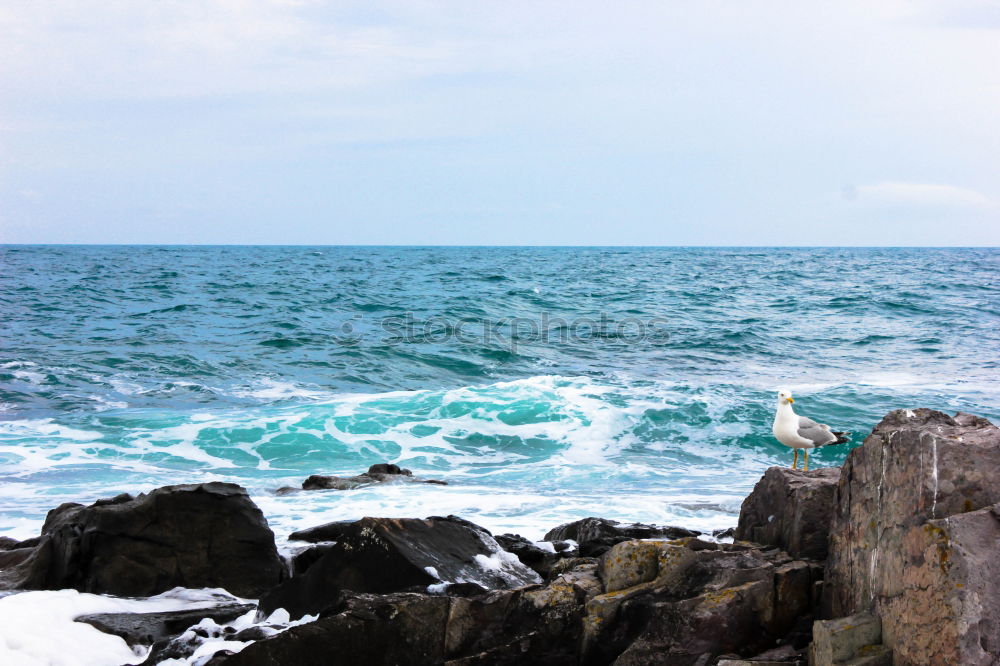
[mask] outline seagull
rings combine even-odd
[[[809,449],[827,445],[844,443],[848,442],[850,433],[846,432],[832,431],[828,425],[818,423],[804,416],[799,416],[793,411],[792,404],[794,400],[790,391],[786,389],[780,389],[778,393],[777,408],[773,424],[772,431],[778,441],[794,450],[793,464],[792,468],[797,470],[798,454],[798,449],[804,449],[804,470],[808,472],[808,453]]]

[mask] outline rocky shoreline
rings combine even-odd
[[[292,555],[282,560],[264,516],[241,487],[223,482],[169,486],[136,497],[121,495],[89,505],[65,504],[50,511],[39,537],[20,542],[0,538],[0,590],[71,590],[128,597],[148,597],[176,588],[220,588],[255,602],[227,599],[208,609],[136,614],[104,614],[76,618],[138,646],[151,646],[145,665],[172,658],[214,666],[349,664],[582,664],[727,666],[780,664],[849,665],[1000,664],[1000,431],[983,418],[916,408],[890,412],[840,467],[808,471],[770,467],[744,502],[732,540],[676,527],[618,523],[594,517],[555,527],[538,543],[513,534],[496,535],[459,517],[366,518],[317,526],[291,535]],[[394,466],[381,465],[355,477],[310,477],[303,489],[347,489],[367,483],[425,482]]]

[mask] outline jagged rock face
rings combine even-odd
[[[334,663],[342,656],[358,664],[444,664],[448,666],[548,664],[553,666],[608,663],[642,665],[710,664],[724,652],[753,655],[772,647],[793,628],[808,620],[815,601],[811,593],[822,568],[814,563],[795,561],[777,549],[762,550],[743,545],[722,545],[689,538],[673,541],[629,541],[614,546],[598,563],[586,561],[558,575],[548,586],[532,585],[462,598],[405,593],[377,595],[342,592],[318,619],[252,645],[235,655],[216,656],[210,666],[284,666]]]
[[[902,540],[904,566],[891,594],[879,599],[878,609],[883,621],[884,641],[893,648],[895,663],[900,666],[911,664],[1000,664],[1000,551],[1000,503],[987,508],[927,522],[906,532]]]
[[[177,587],[221,587],[238,596],[255,597],[281,581],[284,569],[263,514],[239,485],[224,483],[207,483],[163,487],[137,497],[123,495],[88,506],[67,503],[49,512],[38,543],[18,565],[6,582],[22,589],[57,589],[72,588],[85,592],[132,596],[149,596]],[[8,552],[19,556],[24,548]]]
[[[767,470],[752,492],[743,502],[735,539],[780,547],[792,556],[821,560],[826,559],[829,527],[833,511],[835,489],[840,477],[840,468],[823,468],[807,471],[772,466]]]
[[[337,603],[342,589],[360,593],[387,593],[405,591],[425,591],[429,585],[443,583],[475,583],[487,589],[504,589],[541,582],[539,576],[514,556],[503,551],[487,530],[459,518],[395,519],[369,517],[359,521],[332,523],[291,535],[309,541],[336,540],[335,544],[319,546],[324,551],[300,573],[280,585],[261,599],[261,608],[268,613],[278,608],[286,608],[293,618],[326,612]],[[296,558],[296,568],[308,559],[304,552]]]
[[[600,571],[606,592],[587,602],[583,642],[583,662],[590,664],[707,664],[723,653],[756,654],[775,645],[775,640],[786,635],[803,615],[808,615],[813,607],[812,588],[822,569],[817,565],[793,560],[779,550],[763,551],[739,545],[721,545],[690,539],[667,542],[634,541],[618,544],[601,557]]]
[[[953,418],[931,409],[894,410],[876,426],[862,446],[852,451],[842,469],[830,531],[830,544],[824,588],[823,612],[826,617],[840,617],[871,609],[882,618],[884,642],[893,649],[897,664],[992,663],[1000,659],[1000,647],[997,643],[1000,615],[995,514],[991,507],[1000,501],[1000,430],[984,419],[961,413]]]
[[[583,556],[600,556],[616,544],[634,539],[667,538],[673,539],[698,536],[699,532],[678,527],[649,525],[640,523],[628,524],[602,518],[589,517],[576,521],[561,525],[549,531],[544,537],[544,541],[576,541],[579,546],[579,554]]]
[[[500,666],[542,662],[554,666],[576,664],[583,603],[601,590],[592,568],[583,567],[560,576],[548,586],[529,586],[514,590],[495,591],[472,599],[403,593],[380,595],[346,593],[339,607],[326,616],[249,646],[238,654],[213,658],[211,666],[304,666],[337,663],[471,666],[476,664]]]

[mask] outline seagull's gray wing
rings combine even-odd
[[[835,442],[839,439],[833,434],[828,426],[824,424],[820,424],[804,416],[799,416],[798,429],[797,431],[798,435],[813,442],[816,447]]]

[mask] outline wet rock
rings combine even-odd
[[[412,471],[393,464],[379,463],[371,466],[367,472],[351,477],[343,477],[320,475],[312,475],[305,480],[302,485],[302,490],[349,490],[375,484],[386,483],[404,482],[425,483],[439,485],[447,485],[447,482],[434,479],[423,479],[412,476]],[[287,494],[293,489],[283,488],[276,491],[280,494]]]
[[[216,657],[212,665],[241,666],[330,663],[331,655],[350,655],[353,664],[445,664],[449,666],[544,664],[709,664],[726,652],[748,657],[775,647],[777,640],[807,619],[812,606],[811,593],[818,565],[792,560],[781,551],[712,543],[688,538],[674,541],[631,541],[616,545],[597,562],[587,558],[576,558],[576,566],[559,573],[551,583],[451,597],[397,592],[379,595],[341,591],[337,604],[332,604],[319,619],[249,646],[238,654]]]
[[[494,537],[503,549],[517,556],[520,561],[535,571],[544,578],[548,577],[554,565],[563,558],[576,553],[576,549],[573,543],[568,541],[546,542],[535,543],[519,535],[513,534],[502,534]]]
[[[699,532],[678,527],[649,525],[638,523],[629,524],[596,517],[590,517],[558,526],[550,531],[544,536],[544,541],[575,541],[579,547],[579,554],[583,556],[599,556],[606,552],[615,544],[634,539],[664,538],[669,539],[698,536]]]
[[[432,517],[424,519],[365,518],[359,521],[328,524],[298,535],[311,539],[336,540],[300,575],[294,576],[261,598],[261,608],[267,613],[279,608],[286,608],[294,619],[305,614],[328,613],[338,602],[338,595],[343,590],[365,593],[386,593],[404,591],[426,591],[428,586],[444,583],[475,583],[487,589],[503,589],[540,582],[539,576],[513,556],[503,551],[487,530],[456,517]]]
[[[734,538],[735,536],[736,528],[732,527],[724,529],[717,529],[712,531],[712,536],[717,539]]]
[[[130,645],[151,645],[156,642],[182,633],[205,618],[210,618],[218,624],[230,622],[243,615],[256,609],[255,605],[231,603],[207,608],[150,613],[109,613],[86,615],[75,618],[75,621],[89,624],[101,631],[121,637]]]
[[[221,587],[238,596],[255,597],[281,581],[284,568],[263,515],[240,486],[226,483],[206,483],[163,487],[137,497],[123,495],[85,507],[78,504],[64,504],[49,512],[38,545],[26,553],[16,549],[2,554],[16,553],[22,559],[4,571],[4,584],[23,589],[71,589],[124,596],[149,596],[177,587]]]
[[[448,583],[443,586],[441,593],[447,596],[464,597],[474,597],[489,593],[488,589],[476,583],[466,582],[461,583]]]
[[[14,548],[0,551],[0,591],[22,588],[30,581],[31,572],[36,563],[37,549],[33,547],[26,548]]]
[[[303,574],[316,562],[325,554],[335,546],[335,543],[330,542],[302,548],[295,550],[289,557],[290,564],[289,569],[292,576],[297,576]]]
[[[227,666],[261,665],[276,666],[296,666],[325,665],[342,659],[357,664],[441,664],[444,660],[445,629],[451,602],[450,598],[411,594],[361,595],[350,598],[340,612],[291,629],[269,639],[252,644],[239,653],[218,660]]]
[[[207,663],[202,659],[190,659],[208,643],[212,643],[211,648],[220,649],[223,654],[229,652],[228,648],[238,649],[243,647],[247,641],[262,640],[279,632],[284,627],[279,627],[264,625],[252,626],[238,632],[233,626],[222,626],[211,618],[203,618],[198,622],[188,627],[179,634],[153,642],[146,659],[138,666],[158,666],[164,663],[178,663],[171,660],[185,660],[185,663],[195,663],[204,666],[208,663],[216,663],[214,655]]]
[[[822,560],[826,558],[829,527],[834,508],[834,496],[841,468],[822,468],[806,471],[780,467],[770,467],[741,506],[739,522],[734,535],[735,539],[780,547],[794,557]]]
[[[408,469],[402,468],[394,464],[384,463],[372,464],[366,473],[373,476],[378,475],[399,475],[412,476],[412,471]]]
[[[328,542],[335,542],[344,535],[353,530],[353,526],[356,521],[337,521],[294,532],[289,535],[289,541],[301,541],[313,543]]]
[[[577,664],[579,639],[583,604],[600,589],[591,567],[589,572],[583,569],[565,574],[548,586],[531,585],[519,589],[494,591],[470,597],[432,596],[408,593],[378,595],[345,593],[342,607],[324,617],[248,646],[238,654],[216,657],[211,666],[294,666],[327,665],[342,656],[353,664],[394,664],[468,666],[475,664],[495,666],[540,663],[557,666]]]

